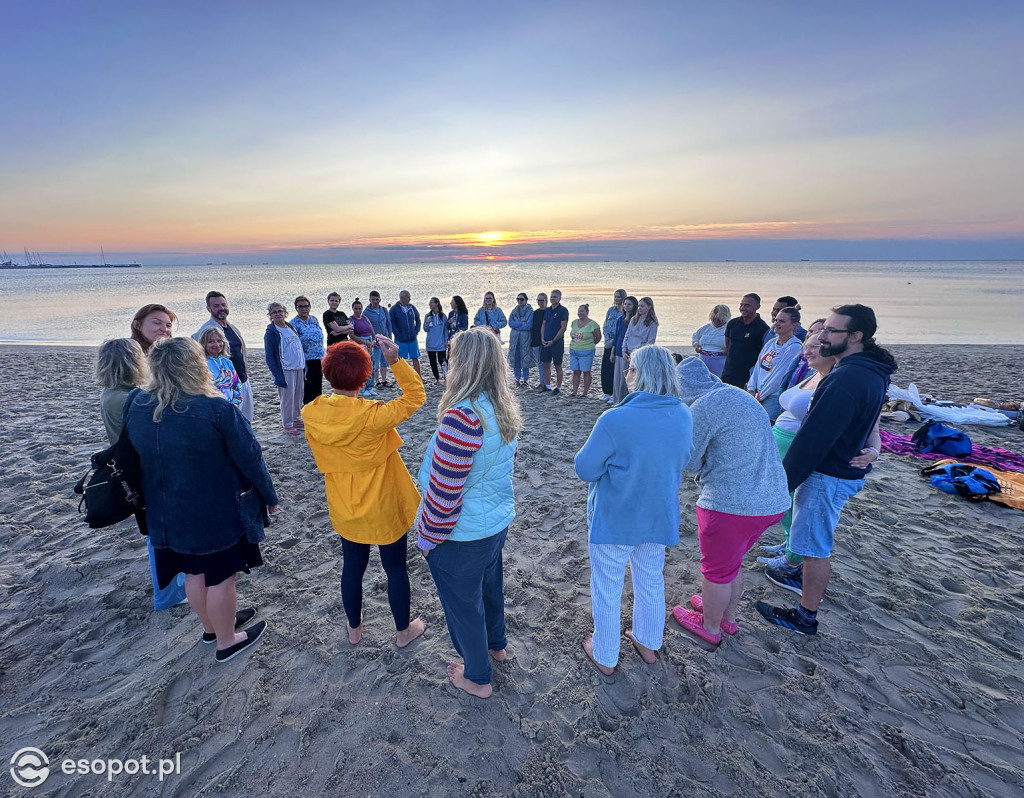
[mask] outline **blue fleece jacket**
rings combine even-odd
[[[598,419],[588,439],[574,459],[575,470],[580,479],[589,482],[587,512],[591,544],[638,545],[644,543],[675,545],[679,540],[680,513],[678,495],[683,471],[691,455],[693,426],[690,411],[678,398],[644,392],[632,392]]]

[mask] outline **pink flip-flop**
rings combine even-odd
[[[730,635],[735,635],[738,631],[738,622],[731,622],[724,619],[720,622],[720,627],[723,632]],[[703,604],[701,595],[693,595],[690,599],[690,605],[698,612],[702,612]]]
[[[703,627],[703,618],[702,614],[687,609],[681,606],[675,606],[672,613],[674,618],[683,628],[711,644],[716,646],[720,644],[722,640],[721,633],[714,635],[707,632]]]

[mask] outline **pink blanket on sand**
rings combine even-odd
[[[955,458],[960,461],[1007,471],[1024,471],[1024,456],[1003,448],[973,445],[971,454]],[[911,436],[901,436],[890,433],[885,430],[880,430],[882,450],[898,455],[908,455],[931,460],[949,459],[949,455],[937,453],[921,453],[911,441]]]

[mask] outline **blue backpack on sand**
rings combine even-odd
[[[953,457],[960,457],[971,454],[973,448],[971,440],[964,432],[945,425],[937,421],[928,421],[913,434],[912,441],[922,453],[934,453],[943,454]]]
[[[922,470],[923,475],[930,477],[930,484],[941,491],[951,494],[961,496],[969,501],[976,502],[983,501],[1000,492],[999,482],[991,472],[979,467],[958,463],[948,463],[930,466]]]

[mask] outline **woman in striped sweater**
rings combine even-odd
[[[452,338],[447,383],[438,408],[439,427],[428,447],[418,476],[423,496],[417,515],[418,546],[425,557],[437,588],[450,636],[464,664],[450,662],[447,667],[448,680],[456,687],[482,699],[492,695],[490,658],[501,662],[507,658],[504,613],[502,552],[509,526],[515,514],[512,479],[518,434],[522,426],[518,401],[510,389],[510,376],[497,338],[486,328],[476,327]]]

